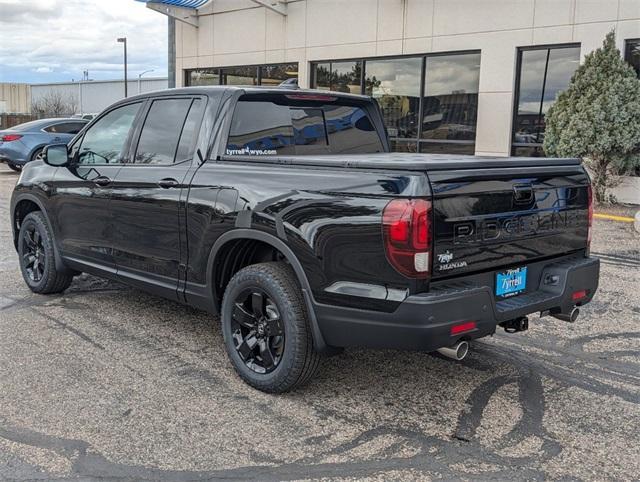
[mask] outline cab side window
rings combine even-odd
[[[134,162],[138,164],[171,164],[175,161],[179,143],[193,100],[189,98],[182,98],[178,99],[162,99],[153,101],[146,118],[137,147]],[[195,128],[190,121],[191,136]]]
[[[127,139],[135,118],[141,106],[141,103],[135,103],[116,108],[108,113],[87,130],[76,153],[74,145],[72,149],[72,154],[77,155],[78,164],[115,164],[122,163]]]

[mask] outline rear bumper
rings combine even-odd
[[[498,324],[523,316],[548,310],[566,312],[577,305],[584,305],[592,299],[598,287],[599,271],[599,259],[590,257],[572,257],[561,261],[541,262],[530,265],[534,274],[527,282],[535,288],[524,294],[496,302],[492,285],[463,280],[434,288],[428,293],[410,296],[403,301],[394,312],[389,313],[318,304],[314,307],[320,330],[326,343],[331,346],[342,347],[358,346],[432,351],[442,347],[449,346],[462,339],[467,340],[483,337],[494,333]],[[476,330],[460,335],[451,336],[451,326],[470,321],[476,321]],[[585,290],[587,295],[576,302],[572,299],[573,293]]]
[[[26,164],[26,160],[23,154],[12,149],[4,148],[0,148],[0,163],[8,163],[12,164],[21,165]]]

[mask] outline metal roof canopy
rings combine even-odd
[[[198,15],[193,12],[212,0],[137,0],[135,1],[145,2],[148,8],[173,18],[177,20],[191,25],[197,27],[199,26]],[[287,0],[249,0],[256,4],[264,7],[281,15],[286,16],[287,12],[286,6]]]

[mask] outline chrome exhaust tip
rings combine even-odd
[[[563,321],[574,323],[577,319],[579,315],[580,312],[578,307],[574,307],[570,312],[566,313],[551,313],[551,317],[552,316]]]
[[[437,349],[437,352],[444,356],[455,360],[460,361],[464,359],[468,353],[469,345],[467,341],[461,341],[451,347],[445,347]]]

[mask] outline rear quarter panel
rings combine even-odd
[[[344,169],[326,169],[301,166],[229,161],[206,162],[196,173],[192,181],[187,208],[188,250],[187,281],[207,284],[205,266],[214,243],[223,233],[239,228],[259,230],[282,240],[294,253],[301,264],[309,281],[313,295],[317,302],[371,308],[375,303],[379,309],[392,309],[395,305],[394,297],[412,288],[414,282],[397,273],[387,262],[384,250],[381,224],[382,210],[393,197],[429,196],[429,185],[425,175],[417,173]]]

